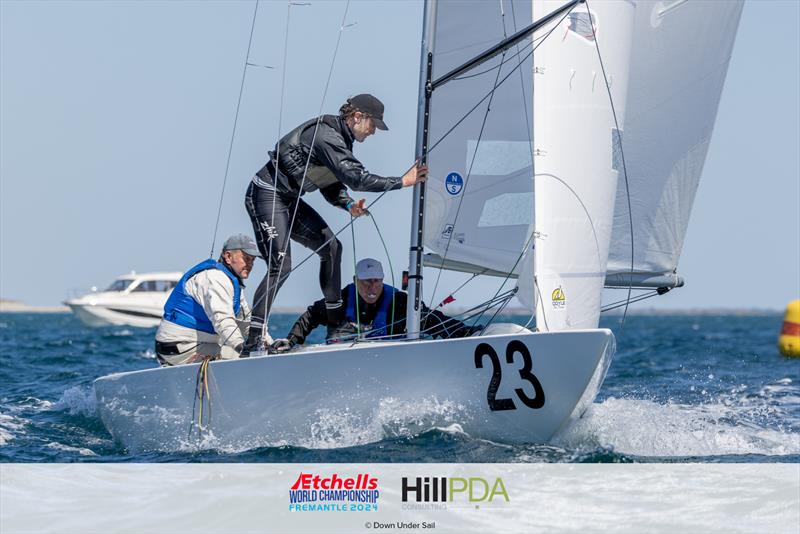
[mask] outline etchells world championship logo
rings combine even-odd
[[[359,474],[354,477],[343,477],[338,474],[327,476],[301,472],[299,476],[289,491],[289,511],[339,512],[354,511],[377,511],[378,507],[377,502],[380,495],[378,488],[378,479],[367,474]]]

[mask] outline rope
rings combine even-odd
[[[205,356],[200,364],[196,377],[192,416],[187,438],[191,438],[192,431],[195,426],[198,430],[198,436],[210,428],[212,399],[209,386],[210,374],[210,370],[209,363],[218,357],[212,356]],[[204,424],[204,408],[207,402],[208,408]],[[200,404],[198,413],[197,406],[198,400]],[[197,420],[195,424],[195,415],[197,415]]]
[[[242,72],[242,75],[236,109],[235,118],[228,150],[222,190],[220,196],[216,221],[213,234],[210,254],[210,258],[214,258],[214,251],[224,197],[229,171],[232,152],[235,136],[243,91],[252,42],[259,1],[256,0],[254,9],[245,61]]]
[[[585,5],[589,16],[596,50],[601,69],[602,70],[616,129],[619,134],[618,138],[623,170],[628,208],[630,234],[631,274],[633,276],[634,268],[634,237],[633,232],[632,209],[630,197],[630,190],[624,154],[621,131],[619,127],[617,116],[614,103],[604,65],[600,51],[588,0]],[[624,330],[624,326],[627,315],[628,307],[628,303],[626,303],[620,325],[621,331]],[[632,282],[628,287],[628,291],[627,300],[630,301],[632,290]]]
[[[355,296],[354,294],[355,302],[357,339],[361,337],[360,311],[358,285],[358,279],[356,275],[355,286]],[[351,223],[350,225],[353,250],[353,265],[354,273],[356,273],[356,244],[353,220],[352,213],[351,215]]]
[[[366,212],[372,221],[376,231],[384,249],[389,267],[392,283],[392,287],[397,288],[395,281],[393,268],[390,255],[388,249],[380,231],[378,224],[370,212]],[[391,314],[390,323],[394,324],[395,301],[396,297],[396,291],[392,293]],[[389,333],[388,326],[387,327],[387,334]]]

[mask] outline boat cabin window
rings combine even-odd
[[[127,289],[134,280],[128,279],[116,279],[105,291],[123,291]]]
[[[132,289],[132,292],[166,292],[171,290],[176,285],[176,281],[168,280],[148,280],[140,282],[137,286]]]

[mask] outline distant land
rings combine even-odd
[[[0,312],[40,313],[65,313],[71,310],[66,306],[61,305],[57,306],[39,306],[29,305],[19,301],[13,300],[0,299]]]
[[[676,309],[658,309],[637,307],[633,305],[628,310],[628,315],[645,316],[707,315],[742,316],[769,316],[782,314],[785,310],[752,308],[698,308]],[[0,313],[66,313],[70,311],[67,306],[46,306],[30,305],[16,300],[0,299]],[[294,315],[299,315],[306,311],[306,307],[284,307],[273,309],[274,313]],[[530,314],[525,308],[506,308],[498,315],[509,316],[522,316]],[[458,315],[468,310],[459,308],[447,308],[441,311],[449,315]],[[622,308],[608,312],[606,315],[621,316],[623,312]]]

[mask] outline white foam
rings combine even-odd
[[[56,442],[49,442],[46,447],[67,452],[76,452],[82,456],[97,456],[96,453],[87,448],[82,448],[74,447],[66,445]]]
[[[62,411],[66,411],[71,415],[75,415],[94,416],[97,412],[96,401],[94,391],[91,386],[77,386],[66,389],[62,394],[61,398],[53,404],[50,409]]]
[[[0,413],[0,446],[5,445],[14,438],[16,434],[23,430],[25,426],[29,421],[25,419]]]
[[[554,443],[569,449],[585,450],[603,447],[625,454],[640,456],[668,457],[708,456],[754,454],[765,455],[781,455],[800,454],[800,434],[792,431],[782,431],[764,427],[757,419],[775,411],[776,407],[767,407],[761,400],[759,416],[754,419],[752,403],[716,402],[698,405],[671,403],[661,404],[647,400],[609,398],[603,402],[592,405],[583,418],[574,423],[555,439]]]

